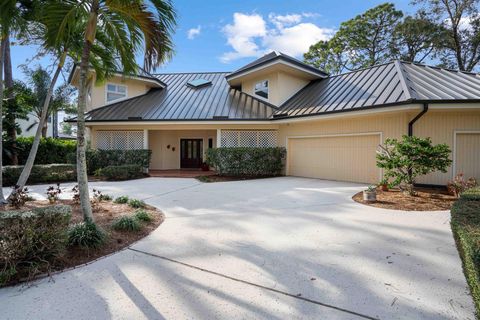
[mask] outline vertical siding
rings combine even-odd
[[[480,181],[480,131],[477,133],[467,133],[457,134],[455,151],[456,157],[456,165],[455,169],[457,173],[463,173],[466,178],[473,177],[478,181]]]
[[[461,112],[431,110],[414,125],[414,135],[425,137],[430,137],[435,144],[442,143],[446,143],[452,151],[451,159],[453,160],[454,140],[454,135],[455,131],[480,131],[480,111],[467,111]],[[455,175],[451,166],[446,173],[437,172],[420,178],[417,182],[422,183],[444,185]],[[479,162],[473,164],[473,150],[468,150],[464,148],[458,151],[457,158],[465,164],[466,162],[470,166],[480,166]]]

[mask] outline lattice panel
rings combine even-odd
[[[271,147],[277,147],[278,133],[275,131],[245,131],[221,130],[221,147],[258,147],[262,148]]]
[[[143,131],[96,131],[96,143],[98,149],[109,150],[123,150],[144,149],[144,135]]]

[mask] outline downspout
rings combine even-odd
[[[413,136],[413,126],[416,122],[418,120],[428,111],[428,105],[429,104],[425,103],[423,105],[423,110],[413,119],[409,122],[408,127],[408,136],[411,137]]]

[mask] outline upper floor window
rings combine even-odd
[[[254,92],[256,96],[257,95],[266,99],[268,99],[268,80],[264,80],[255,84]]]
[[[127,86],[123,85],[115,84],[107,84],[106,101],[107,103],[123,99],[127,97]]]

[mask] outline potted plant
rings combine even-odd
[[[209,171],[209,165],[205,162],[203,162],[201,166],[201,170],[204,171]]]
[[[384,179],[381,180],[378,185],[380,187],[381,191],[387,192],[388,190],[389,192],[388,180],[384,178]]]
[[[372,185],[367,188],[367,189],[363,191],[363,200],[366,201],[371,202],[375,202],[377,193],[376,192],[376,186]]]
[[[47,188],[47,193],[46,191],[47,196],[47,200],[48,198],[50,204],[55,204],[59,198],[60,192],[61,194],[60,184],[57,184],[57,186],[51,186]]]

